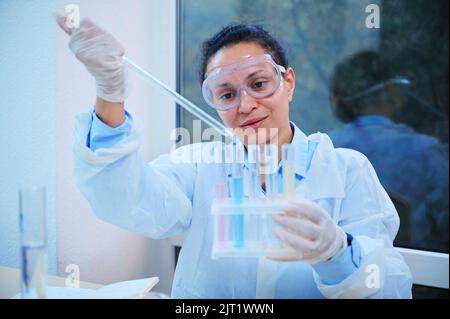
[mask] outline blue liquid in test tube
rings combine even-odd
[[[45,187],[29,186],[21,188],[19,192],[19,213],[21,244],[21,297],[26,299],[31,298],[46,298],[47,294],[46,290],[47,284],[47,261],[46,238],[46,192]]]
[[[243,213],[244,213],[242,208],[238,207],[235,214],[233,215],[234,231],[235,247],[244,247],[244,217]],[[234,203],[240,205],[243,201],[243,181],[242,177],[238,178],[232,178],[233,191],[233,195]]]

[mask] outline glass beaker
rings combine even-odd
[[[19,214],[20,234],[21,256],[21,298],[46,298],[47,272],[46,230],[46,192],[45,187],[31,186],[19,188]]]

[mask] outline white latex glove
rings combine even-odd
[[[275,228],[273,232],[276,237],[288,245],[293,248],[293,254],[284,256],[268,255],[269,259],[286,261],[291,260],[297,260],[307,262],[312,264],[323,261],[327,261],[341,254],[347,247],[347,238],[345,233],[318,204],[308,200],[300,199],[296,199],[288,202],[282,207],[282,213],[274,215],[273,219],[283,227]]]
[[[69,29],[66,22],[67,16],[56,15],[56,19],[58,24],[70,37],[69,47],[75,55],[85,66],[88,71],[96,80],[96,84],[97,96],[107,101],[114,102],[123,102],[127,95],[127,68],[124,64],[122,57],[125,52],[123,46],[110,34],[98,26],[89,19],[83,19],[80,23],[80,27],[75,29]]]

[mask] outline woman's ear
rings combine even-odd
[[[286,85],[288,92],[288,98],[289,102],[292,102],[293,97],[295,89],[295,78],[296,78],[294,70],[290,67],[289,67],[284,74],[284,81]]]

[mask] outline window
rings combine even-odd
[[[368,157],[396,207],[401,219],[401,225],[395,244],[400,247],[448,253],[448,155],[448,67],[449,63],[448,44],[448,0],[439,0],[430,2],[418,0],[339,0],[299,0],[281,1],[273,0],[243,1],[235,0],[221,1],[183,0],[179,5],[181,76],[179,80],[181,93],[218,119],[218,115],[203,102],[196,66],[200,63],[200,47],[202,42],[228,23],[252,22],[262,25],[278,38],[287,51],[289,62],[297,74],[295,95],[290,112],[291,118],[307,135],[318,131],[328,133],[336,146],[356,149]],[[194,117],[181,110],[178,125],[191,130]],[[370,3],[379,8],[380,28],[372,28],[376,13]]]

